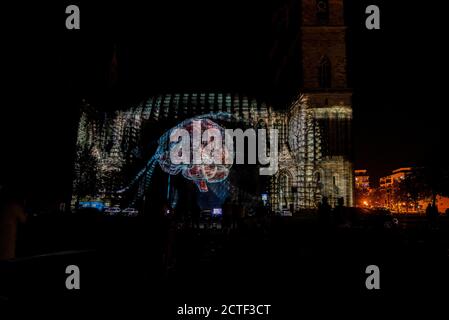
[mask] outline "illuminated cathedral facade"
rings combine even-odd
[[[275,128],[279,133],[279,169],[276,174],[270,177],[266,189],[268,203],[272,211],[288,210],[292,212],[316,208],[323,197],[327,197],[331,205],[335,205],[342,198],[345,206],[353,206],[353,167],[351,157],[351,126],[352,120],[351,91],[347,88],[346,61],[346,29],[343,19],[343,0],[302,0],[300,40],[301,44],[302,87],[298,88],[300,94],[287,106],[273,106],[256,97],[233,93],[213,92],[168,93],[152,96],[138,105],[116,112],[99,112],[86,102],[81,115],[78,132],[73,199],[77,200],[106,199],[113,202],[117,190],[128,190],[144,197],[152,173],[146,152],[151,135],[156,141],[161,134],[151,130],[155,127],[162,127],[168,130],[184,120],[207,114],[228,114],[250,127]],[[241,202],[248,206],[259,203],[259,195],[243,199],[232,192],[237,186],[231,186],[228,197]],[[134,182],[136,187],[127,187]]]

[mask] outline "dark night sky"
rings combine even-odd
[[[1,117],[1,152],[0,183],[13,181],[45,199],[64,196],[70,188],[70,177],[77,111],[80,99],[86,97],[100,105],[107,105],[113,95],[116,106],[126,105],[158,91],[217,89],[276,96],[269,56],[273,38],[272,14],[288,3],[290,17],[295,13],[294,1],[280,0],[261,5],[262,1],[150,1],[146,6],[128,1],[121,4],[77,2],[81,9],[81,31],[69,31],[64,28],[65,6],[73,3],[4,6],[2,22],[3,44],[2,72],[4,89]],[[354,88],[354,130],[356,167],[369,169],[376,176],[402,165],[443,163],[443,154],[447,147],[442,140],[448,135],[442,125],[447,124],[444,101],[437,96],[443,92],[443,77],[447,68],[444,45],[443,14],[432,7],[414,6],[405,1],[349,0],[346,4],[347,22],[350,28],[348,47],[350,87]],[[114,44],[118,45],[118,58],[120,77],[119,88],[112,93],[107,89],[108,70]],[[364,8],[370,3],[381,7],[381,31],[369,31],[364,28]],[[296,82],[294,61],[288,68],[292,84]]]

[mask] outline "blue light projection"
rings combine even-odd
[[[133,203],[137,200],[142,198],[146,190],[150,187],[152,179],[157,163],[162,170],[170,175],[176,175],[181,173],[183,177],[194,182],[198,188],[200,194],[200,198],[204,200],[208,199],[217,204],[221,204],[228,195],[230,187],[227,178],[232,164],[173,164],[170,158],[170,152],[176,143],[170,141],[170,137],[173,131],[177,129],[185,129],[192,135],[193,123],[201,120],[201,131],[211,128],[218,129],[224,138],[224,128],[220,126],[212,120],[218,120],[227,122],[236,121],[234,116],[225,112],[218,112],[216,113],[210,113],[187,119],[183,121],[163,134],[158,141],[158,146],[154,154],[149,160],[143,169],[142,168],[126,187],[116,192],[119,193],[125,193],[137,184],[138,186],[137,192],[134,198]],[[201,193],[205,193],[202,197]]]

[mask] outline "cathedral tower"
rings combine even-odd
[[[331,204],[335,204],[338,198],[344,198],[344,205],[353,206],[352,148],[351,133],[352,112],[351,103],[352,92],[347,86],[346,53],[346,27],[344,23],[344,15],[343,0],[302,0],[301,21],[302,86],[301,90],[308,106],[312,111],[321,131],[321,158],[315,171],[315,179],[318,183],[321,195],[329,198]]]

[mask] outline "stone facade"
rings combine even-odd
[[[279,129],[279,171],[271,180],[269,198],[272,210],[277,211],[315,208],[323,197],[328,197],[330,205],[335,205],[338,199],[342,197],[346,206],[353,206],[353,167],[351,159],[351,124],[352,120],[351,91],[347,88],[345,28],[343,18],[343,0],[303,0],[301,10],[301,26],[300,31],[302,71],[302,87],[298,89],[301,93],[289,107],[281,106],[272,107],[254,97],[236,94],[214,92],[204,93],[182,93],[159,95],[149,98],[137,106],[111,114],[101,113],[87,107],[81,117],[78,136],[74,189],[75,197],[82,186],[92,184],[88,189],[93,198],[123,187],[127,178],[121,176],[124,168],[134,168],[135,163],[142,163],[142,134],[144,125],[157,123],[169,129],[181,121],[195,116],[214,113],[227,113],[251,126],[262,126]],[[95,173],[95,181],[86,181],[89,172]],[[91,164],[82,163],[87,158]]]
[[[327,197],[331,205],[335,204],[339,198],[343,198],[345,205],[352,206],[354,200],[351,130],[352,114],[351,101],[352,97],[351,90],[347,88],[346,57],[346,28],[344,24],[343,0],[302,0],[301,15],[300,39],[302,75],[301,101],[295,102],[285,115],[285,125],[289,134],[289,141],[283,141],[279,174],[273,178],[272,189],[272,207],[276,210],[295,210],[315,207],[322,197]]]

